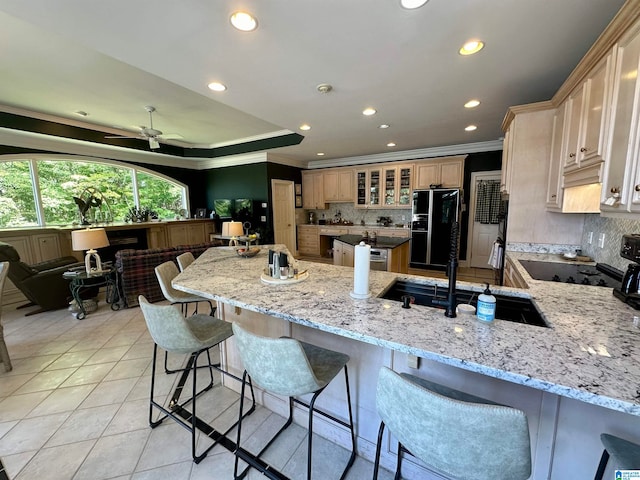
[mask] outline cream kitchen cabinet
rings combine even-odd
[[[381,196],[382,192],[382,168],[370,168],[366,169],[356,170],[356,199],[355,208],[376,208],[381,206],[382,198]]]
[[[314,225],[298,225],[297,229],[298,239],[298,252],[302,255],[307,255],[316,256],[320,255],[320,247],[318,227]]]
[[[34,262],[37,263],[61,257],[61,251],[58,233],[47,233],[45,234],[40,234],[31,236],[31,242],[34,256],[33,257]]]
[[[353,169],[331,169],[323,172],[323,190],[324,202],[354,202],[354,176]]]
[[[503,282],[505,286],[509,287],[525,289],[529,288],[523,277],[521,275],[516,268],[514,262],[508,257],[506,257],[505,260]]]
[[[563,165],[561,162],[562,156],[564,125],[567,104],[562,104],[556,111],[553,120],[553,131],[547,186],[546,209],[550,211],[561,211],[563,200]]]
[[[383,190],[382,201],[383,208],[391,208],[396,207],[403,208],[407,208],[411,207],[412,177],[413,165],[398,165],[391,167],[385,167],[383,170],[383,179],[382,186]]]
[[[612,119],[610,129],[608,160],[603,175],[603,185],[600,209],[605,214],[609,212],[640,212],[640,173],[638,169],[638,137],[638,118],[640,111],[638,104],[639,87],[637,73],[640,67],[640,26],[638,24],[620,39],[615,48],[615,63],[613,84]]]
[[[174,223],[167,226],[167,233],[169,244],[169,246],[188,245],[192,245],[206,242],[209,237],[207,231],[205,222],[195,222],[188,220],[186,221]]]
[[[599,62],[589,75],[586,81],[573,92],[566,101],[565,141],[567,146],[563,148],[562,154],[564,159],[564,171],[565,175],[575,170],[599,164],[605,160],[605,153],[610,115],[612,74],[613,74],[613,53],[610,53]]]
[[[345,266],[354,267],[354,246],[340,241],[335,240],[333,246],[333,261],[334,265]]]
[[[431,188],[431,185],[439,185],[444,188],[461,188],[463,180],[464,160],[464,156],[459,157],[454,157],[444,160],[440,159],[416,163],[414,168],[415,172],[414,189],[426,189]]]
[[[324,197],[324,177],[322,172],[306,172],[302,172],[302,185],[303,207],[306,209],[326,209],[327,206]]]
[[[512,162],[513,164],[512,158],[514,147],[515,136],[514,129],[510,126],[505,132],[503,143],[502,163],[501,170],[501,178],[500,191],[504,194],[510,194],[511,188]]]

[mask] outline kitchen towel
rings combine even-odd
[[[352,298],[361,299],[368,298],[371,296],[369,290],[370,253],[371,247],[363,242],[360,242],[360,244],[355,246],[354,259],[354,290],[350,294]]]
[[[500,269],[502,266],[502,254],[503,246],[499,241],[495,241],[490,252],[489,257],[488,264],[492,266],[495,269]]]

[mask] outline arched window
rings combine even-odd
[[[7,155],[0,157],[0,228],[54,225],[68,225],[79,221],[79,209],[72,197],[79,197],[87,189],[98,192],[108,202],[111,218],[96,218],[95,221],[109,221],[121,222],[125,220],[128,212],[133,207],[151,210],[160,218],[173,218],[183,209],[187,209],[187,186],[170,178],[143,168],[114,161],[52,155],[35,156],[31,155]]]

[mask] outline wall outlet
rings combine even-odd
[[[403,220],[401,221],[405,221],[406,217],[405,219],[405,215],[402,215],[401,219]]]
[[[419,367],[419,357],[414,355],[407,355],[407,366],[410,368],[414,369],[418,369]]]
[[[605,233],[600,233],[598,239],[598,245],[600,248],[604,248],[605,237]]]
[[[588,244],[592,244],[593,242],[593,232],[591,231],[592,232],[588,232],[587,241]]]

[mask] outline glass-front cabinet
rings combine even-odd
[[[398,167],[399,173],[399,178],[398,199],[397,204],[401,207],[409,207],[411,204],[412,166],[407,166],[403,167]]]
[[[369,193],[368,206],[370,207],[381,206],[381,173],[380,169],[370,169],[369,172]]]
[[[396,186],[396,174],[397,172],[395,168],[391,169],[384,169],[384,206],[395,206],[396,204],[397,191]]]
[[[403,165],[401,166],[385,168],[383,172],[384,180],[383,207],[411,207],[411,197],[412,165]]]
[[[382,170],[378,168],[369,168],[371,169],[356,170],[356,202],[355,206],[361,208],[378,207],[382,206],[383,187]]]

